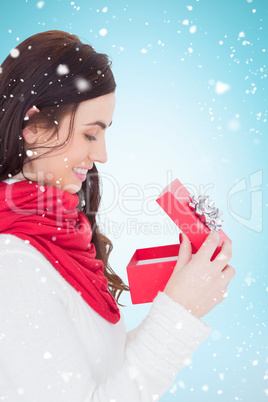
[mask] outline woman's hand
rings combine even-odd
[[[210,261],[211,258],[218,245],[220,236],[217,231],[212,230],[196,254],[192,255],[192,249],[190,239],[183,233],[183,240],[181,244],[177,262],[173,272],[164,290],[165,293],[175,301],[179,303],[183,306],[192,314],[198,318],[201,318],[214,308],[218,304],[222,302],[227,295],[227,287],[231,280],[235,275],[235,269],[228,264],[232,256],[232,246],[230,242],[224,241],[220,252],[214,260]]]

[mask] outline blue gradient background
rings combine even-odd
[[[81,39],[93,45],[97,51],[107,53],[113,61],[113,69],[117,83],[117,106],[112,127],[107,132],[108,163],[98,166],[103,178],[103,194],[100,223],[115,246],[110,258],[112,267],[127,281],[126,266],[136,248],[178,243],[179,230],[175,228],[154,201],[165,186],[176,177],[191,190],[198,192],[207,187],[206,193],[224,213],[223,229],[233,242],[233,257],[230,264],[236,268],[236,275],[229,286],[227,299],[202,319],[212,327],[211,334],[195,353],[190,364],[180,372],[173,387],[161,398],[161,402],[224,401],[264,402],[268,400],[267,307],[267,241],[268,237],[267,222],[268,193],[267,188],[267,19],[268,2],[264,0],[136,1],[71,1],[56,0],[45,1],[42,8],[37,7],[37,1],[0,0],[1,33],[0,61],[4,60],[10,50],[27,37],[38,32],[53,29],[65,30],[78,35]],[[123,310],[128,330],[137,326],[149,310],[150,304],[132,306],[129,293],[120,298],[126,306]],[[228,84],[230,89],[221,95],[215,91],[217,81]],[[99,31],[105,28],[108,33],[102,37]],[[197,29],[195,33],[188,31],[193,24]],[[182,24],[187,18],[189,25]]]

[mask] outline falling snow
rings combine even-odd
[[[73,375],[73,373],[71,372],[63,372],[61,375],[62,378],[65,383],[67,383],[71,380],[70,379]]]
[[[215,92],[218,94],[223,94],[230,90],[230,88],[231,88],[229,84],[221,82],[222,81],[217,81],[215,87]]]
[[[158,121],[169,112],[175,128],[167,128],[164,140],[162,127],[153,128],[155,142],[160,134],[163,147],[161,158],[161,172],[167,166],[173,166],[174,175],[178,174],[178,159],[183,167],[198,154],[196,168],[201,180],[214,181],[214,191],[223,192],[222,199],[227,204],[230,191],[237,181],[245,179],[248,188],[240,191],[237,213],[248,202],[248,214],[244,214],[245,224],[235,220],[230,203],[228,212],[230,218],[225,231],[234,241],[236,253],[233,258],[237,276],[229,290],[229,297],[218,310],[219,314],[211,315],[212,330],[210,336],[203,346],[203,351],[207,352],[209,369],[204,378],[193,377],[177,380],[170,388],[168,398],[175,401],[185,393],[185,400],[195,393],[199,392],[197,399],[211,401],[218,399],[227,400],[230,392],[233,401],[246,401],[247,393],[256,376],[262,395],[263,400],[268,398],[267,347],[264,340],[266,304],[262,303],[262,297],[268,293],[267,278],[264,274],[265,265],[262,261],[266,248],[262,234],[245,226],[250,220],[250,208],[260,191],[265,198],[266,183],[251,188],[251,175],[255,168],[264,169],[260,152],[266,150],[267,106],[262,100],[267,79],[267,49],[264,35],[267,19],[261,19],[261,2],[254,0],[245,0],[238,18],[234,11],[235,5],[230,2],[230,25],[219,14],[215,5],[206,16],[204,2],[197,0],[190,5],[177,3],[179,12],[173,15],[168,4],[158,12],[157,7],[139,15],[134,12],[136,6],[124,4],[121,8],[116,3],[99,4],[97,9],[88,2],[80,0],[79,4],[73,1],[68,3],[68,14],[66,18],[66,30],[85,37],[80,29],[77,11],[83,6],[87,20],[87,42],[103,46],[111,55],[118,69],[121,60],[126,61],[132,53],[142,65],[142,77],[148,85],[145,96],[150,95],[155,117],[160,107],[154,101],[154,93],[150,94],[150,77],[160,77],[156,84],[165,83],[161,90],[161,111]],[[48,19],[44,13],[48,11],[49,2],[25,0],[25,5],[36,13],[38,19],[29,19],[29,29],[34,30],[53,23],[55,30],[60,17],[54,9]],[[22,28],[14,26],[10,16],[10,24],[4,27],[8,46],[7,52],[25,36]],[[81,76],[73,81],[79,93],[90,90],[91,84]],[[66,384],[80,376],[67,370],[58,372],[59,378]],[[129,39],[137,29],[143,41],[134,47]],[[133,149],[128,155],[130,161],[143,164],[137,150]],[[199,362],[194,358],[184,362],[193,365],[187,370],[195,374],[199,369]],[[70,74],[67,64],[60,64],[57,68],[57,75],[62,76]],[[168,138],[174,142],[174,150],[181,153],[174,164],[172,147],[163,144]],[[40,286],[47,287],[47,278],[40,275],[40,268],[35,268]],[[53,357],[45,348],[41,350],[41,358],[50,362]],[[198,134],[201,141],[189,151],[194,136]],[[15,392],[24,399],[25,390],[19,384]],[[20,56],[19,50],[15,48],[10,51],[10,56],[15,59]],[[162,22],[162,28],[154,34],[156,20]],[[125,30],[121,36],[113,35],[116,29],[121,30],[121,23]],[[174,138],[183,138],[183,152],[180,147]],[[129,78],[127,68],[122,73],[122,81]],[[11,92],[3,95],[8,101],[15,95]],[[182,322],[175,324],[178,332],[183,331]],[[135,379],[139,373],[132,367],[131,374]],[[152,172],[159,167],[152,160]],[[33,151],[27,149],[26,156],[33,156]],[[262,211],[261,202],[254,210]],[[268,206],[266,199],[262,207],[267,210]],[[7,238],[4,243],[9,246],[11,241]],[[33,47],[29,46],[29,58]],[[1,333],[0,340],[4,339],[5,334]],[[231,389],[232,375],[235,380]],[[34,87],[31,94],[37,94]],[[40,192],[46,189],[40,185]],[[57,241],[56,235],[50,241]],[[115,402],[117,398],[112,398],[110,402]],[[158,394],[152,397],[158,400]]]
[[[34,156],[33,155],[33,151],[31,150],[26,150],[26,153],[28,157]],[[25,119],[24,118],[24,120],[25,120]]]
[[[17,58],[20,54],[19,50],[16,48],[12,49],[10,52],[10,56],[14,58]]]
[[[68,66],[64,64],[58,64],[60,65],[56,68],[58,69],[56,70],[58,75],[65,75],[69,74],[70,71],[69,70]]]
[[[39,1],[36,6],[38,6],[36,7],[40,9],[44,7],[45,3],[44,1]]]
[[[105,36],[107,35],[107,30],[104,28],[100,30],[99,33],[100,35],[104,37]]]
[[[197,29],[198,28],[194,25],[192,25],[189,30],[190,33],[192,34],[196,33]]]
[[[77,78],[75,81],[75,83],[76,87],[79,92],[84,92],[90,89],[90,84],[86,79],[82,78]]]

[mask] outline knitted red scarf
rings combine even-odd
[[[0,182],[0,233],[12,234],[27,241],[44,255],[65,280],[71,284],[94,310],[111,323],[119,322],[120,314],[116,302],[108,290],[108,282],[103,273],[103,262],[95,258],[96,254],[95,245],[91,243],[92,233],[90,223],[86,217],[77,207],[79,200],[78,195],[57,189],[52,186],[44,186],[30,181],[26,180],[10,184]]]

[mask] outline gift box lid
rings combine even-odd
[[[195,210],[189,205],[192,197],[190,193],[178,179],[175,179],[162,191],[159,197],[156,201],[163,209],[167,214],[181,230],[182,232],[186,234],[191,242],[193,247],[197,250],[200,248],[208,235],[211,229],[204,221],[204,216],[198,216]],[[218,246],[212,258],[215,258],[221,248],[223,241],[226,240],[231,241],[227,235],[220,229],[215,229],[219,231],[220,237]]]
[[[164,246],[145,248],[136,250],[129,263],[127,266],[127,272],[130,290],[131,299],[133,304],[145,303],[152,302],[160,290],[163,291],[172,273],[178,257],[180,245],[178,244]]]

